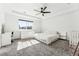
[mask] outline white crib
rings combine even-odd
[[[67,32],[67,39],[69,40],[69,44],[72,45],[77,45],[77,44],[79,40],[79,31],[69,31],[71,32]]]

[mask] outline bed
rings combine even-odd
[[[35,39],[36,39],[44,43],[49,44],[50,44],[55,41],[59,38],[59,34],[58,36],[57,32],[48,33],[46,32],[44,33],[36,33],[35,35]]]

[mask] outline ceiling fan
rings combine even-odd
[[[45,15],[43,14],[52,13],[50,11],[46,11],[47,7],[47,6],[39,8],[42,9],[40,11],[35,9],[33,10],[39,12],[38,14],[35,15],[42,14],[43,17]]]

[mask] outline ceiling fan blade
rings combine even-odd
[[[50,12],[42,12],[45,13],[52,13]]]
[[[42,13],[40,13],[35,14],[38,15]]]
[[[35,10],[34,8],[34,11],[40,12],[42,11]]]
[[[45,6],[43,10],[43,11],[48,7]]]

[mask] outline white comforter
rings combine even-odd
[[[38,40],[47,44],[49,44],[54,41],[56,41],[59,36],[55,33],[37,33],[39,34],[35,34],[35,38]]]

